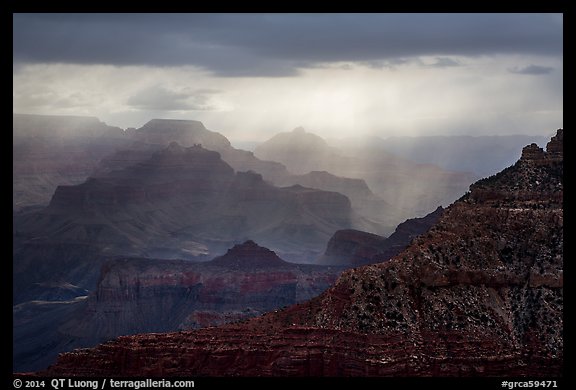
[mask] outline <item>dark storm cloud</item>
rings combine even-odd
[[[340,61],[371,62],[387,61],[424,55],[448,56],[453,55],[528,54],[560,56],[562,52],[562,16],[558,14],[78,14],[14,14],[13,56],[14,62],[60,62],[64,63],[167,66],[196,65],[220,75],[237,76],[245,75],[276,76],[293,74],[297,68],[311,66],[318,63]]]
[[[554,69],[553,67],[549,67],[536,65],[528,65],[530,66],[522,67],[516,67],[508,69],[510,73],[530,75],[546,75],[551,73]]]

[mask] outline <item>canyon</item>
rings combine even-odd
[[[419,324],[422,318],[431,323],[442,312],[445,351],[459,346],[454,329],[471,331],[460,323],[472,315],[483,326],[500,325],[498,336],[524,354],[529,343],[543,359],[561,359],[562,326],[543,317],[557,318],[562,309],[562,237],[556,225],[561,223],[563,136],[561,129],[543,151],[535,142],[522,150],[520,161],[499,174],[476,182],[458,202],[442,208],[465,192],[474,175],[406,160],[382,151],[376,142],[372,151],[352,146],[335,148],[302,128],[271,139],[253,153],[237,149],[220,133],[209,130],[199,121],[154,119],[138,129],[110,127],[96,118],[14,114],[13,139],[13,362],[15,371],[39,371],[54,363],[57,354],[77,348],[89,348],[122,335],[147,340],[146,332],[179,332],[160,335],[171,347],[159,354],[169,356],[183,343],[207,343],[202,328],[218,326],[208,340],[222,340],[221,351],[233,345],[256,352],[258,362],[268,361],[268,369],[245,368],[254,375],[386,375],[390,372],[420,375],[403,363],[370,369],[351,340],[358,339],[384,346],[392,342],[389,335],[405,346],[416,343],[415,356],[428,356],[417,338],[439,330]],[[548,234],[553,242],[546,244],[541,241],[519,245],[509,233],[487,234],[485,230],[516,229],[542,217],[549,230],[540,227],[537,237]],[[463,248],[453,249],[454,243],[442,235],[429,249],[420,241],[457,214],[472,223],[457,222],[448,237],[469,229],[475,232],[458,239]],[[423,266],[421,272],[406,266],[396,284],[405,289],[392,289],[373,275],[387,272],[389,258],[393,264],[412,262]],[[492,250],[504,265],[460,266],[462,261]],[[459,370],[442,368],[443,375],[475,375],[497,369],[465,364]],[[136,361],[132,370],[177,376],[183,368],[148,367]],[[217,364],[211,368],[194,366],[199,375],[245,375],[243,370],[225,371]],[[472,301],[482,303],[477,315],[447,288],[457,287]],[[260,337],[272,353],[242,344],[244,338]],[[256,364],[250,354],[235,357],[224,351],[222,357],[245,365]],[[529,266],[525,263],[542,251],[529,270],[529,291],[519,288]],[[215,351],[196,347],[188,352],[206,361]],[[358,282],[349,275],[361,275],[361,288],[377,288],[388,291],[361,295]],[[526,339],[534,326],[547,347]],[[433,267],[410,249],[415,246],[433,258]],[[422,315],[425,299],[430,299],[435,314]],[[483,285],[491,298],[476,298],[478,284]],[[395,311],[383,304],[388,298],[398,303]],[[289,355],[299,349],[314,351],[303,355]],[[480,341],[468,349],[474,353],[481,350]],[[535,306],[543,298],[549,312]],[[485,243],[498,238],[496,250]],[[378,352],[378,359],[391,360],[391,356]],[[436,251],[450,258],[438,261]],[[485,313],[486,305],[500,314]],[[331,308],[337,301],[343,310]]]
[[[389,261],[346,270],[333,286],[316,298],[240,323],[193,331],[125,336],[96,347],[61,354],[56,364],[36,375],[63,376],[410,376],[523,376],[536,378],[561,376],[563,371],[563,130],[559,129],[543,151],[535,143],[524,148],[520,159],[512,166],[497,174],[474,183],[468,192],[445,210],[437,223],[426,233],[415,239],[409,247]]]

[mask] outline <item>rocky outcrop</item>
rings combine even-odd
[[[545,157],[545,153],[542,148],[539,147],[535,142],[527,146],[522,149],[522,154],[521,159],[524,161],[532,161],[538,163],[542,163]]]
[[[544,378],[563,374],[563,169],[560,155],[556,161],[536,166],[523,160],[497,175],[473,185],[469,193],[446,209],[439,221],[430,231],[416,239],[406,250],[387,262],[346,271],[333,287],[315,299],[244,323],[192,332],[141,335],[120,338],[92,349],[76,351],[61,355],[57,363],[41,374],[53,376],[129,376],[134,375],[157,376],[327,376],[491,376]],[[477,191],[485,192],[490,189],[495,196],[478,196]]]
[[[147,332],[163,332],[192,329],[240,321],[317,296],[332,284],[344,268],[293,264],[280,259],[274,252],[251,241],[232,247],[225,255],[203,263],[194,263],[189,261],[134,258],[113,259],[104,263],[96,290],[85,299],[72,301],[24,303],[16,306],[14,314],[18,327],[14,329],[15,339],[19,341],[14,347],[14,363],[17,370],[42,369],[53,363],[58,353],[80,347],[92,346],[119,336]]]
[[[333,235],[328,243],[326,250],[323,256],[319,258],[318,264],[323,264],[340,265],[350,267],[383,262],[388,260],[402,251],[418,236],[427,232],[439,219],[444,209],[440,206],[438,209],[424,217],[410,219],[398,225],[394,233],[387,238],[377,235],[361,231],[353,230],[342,230],[337,232]]]
[[[266,248],[261,247],[251,240],[249,240],[240,245],[237,245],[227,251],[225,255],[217,257],[210,262],[214,265],[234,269],[251,269],[256,268],[260,269],[267,268],[273,268],[291,266],[293,265],[286,262],[278,257],[276,253]]]
[[[558,129],[556,135],[552,137],[550,141],[546,145],[547,158],[551,161],[563,161],[563,129]]]
[[[524,148],[523,147],[521,159],[524,163],[532,163],[536,165],[544,165],[558,162],[563,160],[563,129],[558,129],[556,135],[552,137],[546,146],[546,151],[539,147],[534,143]]]
[[[548,144],[546,152],[534,144],[525,147],[522,152],[522,156],[516,164],[506,169],[500,174],[483,179],[471,186],[471,198],[477,201],[490,202],[496,205],[508,205],[518,201],[523,201],[530,207],[543,207],[563,202],[563,130],[559,129],[556,134]],[[508,180],[511,174],[519,176],[518,180]]]

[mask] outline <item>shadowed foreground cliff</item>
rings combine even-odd
[[[525,148],[519,162],[496,175],[473,184],[468,193],[448,208],[434,227],[391,261],[346,271],[333,287],[315,299],[243,323],[195,331],[122,337],[92,349],[78,350],[64,354],[42,375],[119,376],[204,376],[517,376],[546,377],[563,375],[563,135],[561,129],[543,152],[534,144]]]

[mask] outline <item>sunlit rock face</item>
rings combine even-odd
[[[315,299],[244,323],[190,332],[140,335],[120,338],[92,349],[80,350],[65,354],[42,375],[117,376],[125,375],[168,376],[449,376],[524,376],[534,378],[561,376],[563,369],[563,166],[562,134],[560,130],[553,143],[537,160],[522,158],[513,166],[494,176],[475,183],[469,193],[446,209],[436,225],[390,261],[346,271],[330,289]]]

